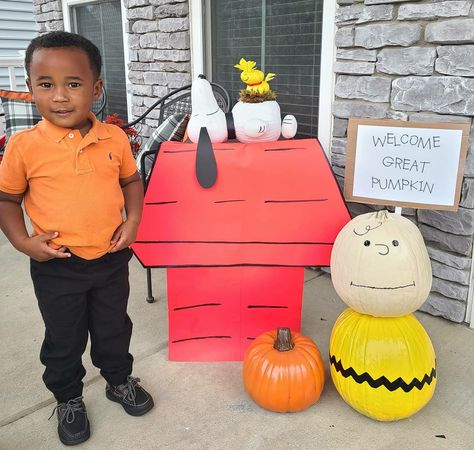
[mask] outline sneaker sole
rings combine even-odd
[[[122,406],[126,413],[132,416],[141,416],[145,414],[151,410],[154,406],[154,401],[150,397],[150,401],[144,409],[140,410],[134,410],[128,409],[126,405],[124,405],[121,401],[108,391],[106,391],[106,397],[110,400],[119,404]]]
[[[86,433],[80,438],[75,439],[71,440],[65,440],[59,433],[59,438],[62,443],[67,446],[72,446],[80,444],[86,441],[90,438],[90,425],[88,420],[87,425]]]

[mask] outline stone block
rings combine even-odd
[[[344,168],[346,164],[346,156],[342,154],[336,153],[332,153],[331,156],[331,164],[333,167],[335,166],[339,167]]]
[[[143,84],[144,78],[143,72],[141,71],[129,71],[128,74],[128,78],[130,81],[131,82],[135,84]]]
[[[159,18],[163,18],[168,17],[168,18],[177,17],[186,17],[189,11],[187,3],[176,3],[174,4],[167,4],[158,6],[155,10],[155,17]]]
[[[335,138],[332,139],[331,148],[331,153],[336,154],[345,155],[346,153],[347,139]]]
[[[471,264],[471,258],[454,254],[449,252],[444,251],[438,248],[431,246],[427,246],[426,248],[431,259],[442,263],[456,269],[463,270],[470,270]]]
[[[466,18],[459,19],[453,19],[434,22],[427,25],[425,31],[425,38],[426,42],[439,43],[443,44],[450,43],[472,43],[474,40],[474,19]]]
[[[435,277],[433,277],[432,286],[431,290],[438,293],[443,295],[443,296],[451,298],[462,301],[466,301],[468,294],[468,286],[464,286],[457,283],[451,281],[445,280]]]
[[[398,111],[389,109],[386,114],[386,118],[389,119],[405,121],[409,120],[408,119],[408,115],[405,113],[401,111]]]
[[[351,27],[342,27],[344,28],[340,28],[336,31],[335,38],[335,43],[336,47],[350,47],[354,45],[354,37],[353,28]]]
[[[392,89],[391,104],[394,109],[405,111],[428,111],[449,114],[474,115],[474,80],[460,77],[435,77],[421,77],[410,76],[396,79],[392,82]]]
[[[163,32],[171,32],[184,31],[189,29],[189,22],[188,18],[164,18],[159,21],[159,30]]]
[[[410,23],[392,23],[390,24],[374,24],[358,27],[355,30],[355,36],[354,40],[355,46],[363,47],[369,49],[378,48],[386,46],[401,46],[405,47],[410,46],[418,42],[422,35],[422,28],[420,24]]]
[[[41,6],[41,10],[42,12],[57,11],[62,11],[61,3],[57,1],[51,1],[47,3],[45,3]]]
[[[470,117],[451,115],[444,115],[431,113],[427,113],[421,112],[423,113],[414,113],[409,115],[409,121],[432,122],[438,122],[459,123],[471,123],[471,119]]]
[[[126,15],[128,20],[133,20],[146,19],[150,20],[154,18],[154,7],[152,6],[147,6],[143,7],[136,8],[130,9],[128,9]]]
[[[338,75],[335,87],[335,96],[346,99],[359,99],[374,102],[388,102],[390,98],[391,83],[391,79],[383,77],[373,76],[375,77],[361,77],[342,75]]]
[[[437,47],[438,58],[436,60],[435,67],[438,72],[443,74],[465,76],[474,76],[474,45],[447,45]]]
[[[341,7],[336,10],[336,15],[335,20],[336,24],[344,23],[349,21],[354,22],[360,17],[364,8],[363,4],[355,4],[345,7]]]
[[[410,47],[408,48],[385,48],[380,51],[377,58],[376,68],[380,72],[389,74],[408,75],[432,75],[437,51],[433,48],[419,47]]]
[[[154,32],[158,30],[159,25],[158,21],[154,20],[138,20],[134,22],[133,21],[132,28],[133,33],[141,34],[145,33]]]
[[[460,202],[460,206],[465,208],[474,209],[474,178],[464,178],[463,182]]]
[[[418,210],[418,218],[419,222],[433,226],[443,231],[463,236],[472,236],[474,232],[474,210],[460,207],[457,211],[439,211],[424,209]]]
[[[171,48],[178,49],[189,49],[190,47],[190,37],[189,32],[177,32],[175,33],[171,33],[170,37],[169,38],[169,43],[171,47]]]
[[[365,0],[365,4],[368,5],[385,4],[398,3],[412,1],[410,2],[417,1],[421,1],[419,0]]]
[[[166,61],[164,62],[156,62],[151,65],[151,70],[169,72],[184,72],[191,73],[191,66],[190,62],[180,62]]]
[[[159,49],[154,51],[154,56],[157,61],[172,61],[177,62],[190,61],[190,50],[161,50]]]
[[[333,136],[336,137],[344,137],[347,135],[347,131],[348,121],[347,119],[334,118],[333,125]]]
[[[140,49],[140,36],[135,34],[129,34],[128,37],[128,47],[131,49],[137,50]]]
[[[335,73],[349,74],[358,75],[370,75],[374,73],[375,69],[375,64],[371,62],[342,61],[335,61],[333,68]]]
[[[363,9],[362,12],[356,22],[357,24],[370,22],[377,21],[384,21],[391,20],[393,17],[394,6],[390,5],[379,5],[377,6],[368,6]]]
[[[168,93],[169,90],[168,90],[167,86],[154,85],[153,88],[153,100],[156,101],[156,99],[160,98],[164,96]]]
[[[151,48],[153,49],[156,48],[156,34],[154,33],[148,33],[140,35],[140,46],[142,49]]]
[[[388,110],[388,104],[374,103],[351,102],[341,101],[335,101],[333,104],[333,115],[336,117],[346,119],[350,117],[382,118],[385,118]]]
[[[138,50],[138,55],[140,63],[141,62],[150,62],[154,61],[154,56],[155,50],[151,49],[146,49],[142,50]]]
[[[420,224],[419,228],[426,242],[429,241],[437,244],[438,248],[464,255],[471,255],[473,239],[473,236],[463,236],[445,232],[436,228],[422,224]]]
[[[339,49],[335,58],[340,59],[358,61],[364,61],[375,62],[377,59],[377,50],[356,49],[352,49],[348,50],[344,49]]]
[[[433,276],[438,278],[446,280],[455,282],[465,286],[469,286],[470,275],[470,271],[457,269],[441,263],[437,261],[433,260],[431,261]]]
[[[454,322],[460,323],[464,321],[466,310],[466,303],[461,301],[457,301],[444,296],[432,291],[426,301],[420,308],[419,310],[435,316],[439,316]]]
[[[176,72],[172,73],[168,73],[166,74],[167,84],[170,89],[176,89],[191,83],[191,75],[187,73],[181,73]]]
[[[135,95],[148,96],[152,97],[151,96],[153,95],[153,91],[151,86],[139,85],[132,85],[131,88],[131,93]],[[144,111],[145,113],[145,108],[136,114],[134,113],[132,108],[132,113],[137,116],[140,116]]]
[[[156,72],[145,72],[144,77],[144,84],[149,85],[167,85],[167,75],[166,73]]]
[[[171,43],[171,37],[174,33],[156,33],[156,48],[159,49],[169,49],[173,48],[173,47]]]
[[[472,4],[470,1],[445,1],[434,4],[430,3],[420,4],[414,4],[410,3],[401,5],[398,12],[398,20],[429,20],[439,18],[467,16]]]
[[[124,5],[128,8],[132,8],[146,6],[150,5],[150,4],[149,0],[126,0],[126,5]]]

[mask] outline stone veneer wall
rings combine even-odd
[[[128,64],[129,72],[128,76],[129,80],[128,89],[132,96],[132,113],[134,117],[139,116],[158,99],[162,97],[172,90],[183,86],[191,82],[191,74],[188,0],[122,0],[125,4],[126,11],[129,58]],[[62,8],[60,0],[33,0],[34,10],[40,33],[64,29]],[[141,135],[148,136],[157,126],[158,112],[151,112],[141,130]]]
[[[404,208],[402,213],[417,223],[426,241],[432,264],[433,276],[432,292],[421,310],[459,322],[464,321],[469,287],[473,283],[471,271],[474,224],[474,85],[474,0],[338,0],[336,44],[337,48],[335,99],[333,106],[334,125],[331,155],[334,170],[341,183],[344,173],[348,118],[352,116],[374,118],[391,118],[406,121],[466,122],[471,124],[470,143],[463,181],[459,212],[449,212]],[[351,211],[356,214],[371,210],[368,205],[350,204]]]

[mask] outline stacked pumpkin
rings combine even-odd
[[[331,258],[331,271],[333,284],[337,293],[350,308],[341,314],[334,325],[330,341],[330,355],[331,375],[337,390],[346,402],[361,413],[375,419],[385,421],[402,419],[411,416],[428,403],[434,392],[436,381],[435,353],[429,336],[412,313],[420,307],[430,293],[432,278],[430,260],[420,232],[410,220],[386,210],[358,216],[349,222],[340,232],[335,242]]]

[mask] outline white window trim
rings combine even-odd
[[[321,61],[318,130],[318,138],[326,154],[329,159],[331,143],[333,123],[332,110],[332,104],[334,97],[334,75],[333,68],[335,53],[335,48],[334,39],[336,28],[335,22],[336,4],[335,0],[324,0],[323,4]],[[190,27],[191,49],[191,69],[193,78],[200,73],[204,73],[205,55],[204,29],[203,25],[205,19],[204,15],[203,0],[190,0]]]
[[[129,73],[128,62],[130,61],[127,34],[127,11],[123,1],[119,1],[121,5],[122,21],[123,46],[125,73],[125,78],[127,85],[126,100],[127,98],[127,106],[128,120],[131,120],[132,116],[132,97],[130,91],[128,88]],[[72,19],[69,7],[90,3],[95,3],[95,1],[89,0],[61,0],[64,26],[65,31],[72,32],[72,25],[71,23]]]

